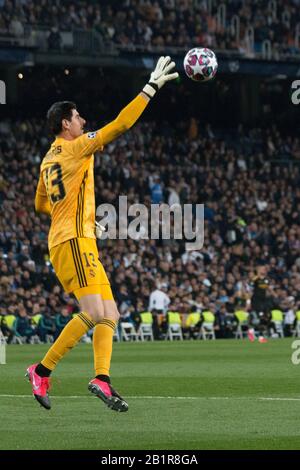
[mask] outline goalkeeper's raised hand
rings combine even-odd
[[[168,81],[176,79],[179,76],[177,72],[170,73],[175,66],[175,62],[173,62],[169,56],[161,56],[159,59],[153,72],[151,73],[149,82],[145,86],[142,91],[151,99],[159,89]]]

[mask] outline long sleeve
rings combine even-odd
[[[44,213],[48,215],[52,214],[51,213],[51,208],[49,200],[47,194],[45,185],[41,174],[40,176],[35,197],[35,210],[38,212]]]
[[[107,144],[126,131],[132,127],[141,115],[147,106],[149,102],[148,98],[142,94],[139,94],[136,98],[131,101],[119,114],[116,119],[100,129],[101,136],[103,145]]]
[[[145,94],[141,93],[133,99],[119,114],[117,118],[102,128],[95,131],[86,133],[72,141],[70,143],[71,148],[76,158],[84,158],[89,157],[97,150],[103,150],[103,146],[107,144],[131,128],[141,115],[148,104],[149,100]]]

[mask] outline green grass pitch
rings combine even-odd
[[[293,365],[291,361],[293,339],[271,340],[266,344],[251,343],[246,340],[232,340],[140,343],[119,343],[114,345],[112,369],[113,385],[129,402],[129,413],[117,413],[110,410],[98,399],[90,395],[87,389],[88,380],[93,377],[92,345],[81,344],[71,351],[58,366],[53,376],[52,407],[51,411],[43,410],[32,397],[30,385],[24,378],[26,366],[41,359],[48,345],[13,345],[7,347],[7,364],[0,367],[0,449],[133,449],[155,450],[250,449],[300,449],[300,365]]]

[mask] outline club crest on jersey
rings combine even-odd
[[[87,135],[88,138],[90,139],[94,139],[96,136],[97,132],[96,131],[94,132],[89,132]]]

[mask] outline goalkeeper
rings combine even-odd
[[[73,293],[79,301],[81,312],[69,322],[41,361],[28,367],[26,375],[31,383],[34,397],[45,409],[50,409],[51,405],[48,393],[50,375],[64,355],[77,344],[80,339],[89,329],[94,328],[93,341],[95,378],[89,382],[88,389],[113,410],[124,412],[128,410],[128,404],[112,387],[110,379],[110,366],[114,331],[119,318],[119,314],[106,273],[99,259],[95,236],[95,206],[93,168],[95,151],[102,150],[104,146],[132,127],[156,93],[165,83],[178,77],[178,72],[170,73],[176,64],[168,57],[160,57],[148,83],[144,87],[140,94],[123,109],[116,119],[97,131],[84,133],[85,120],[80,115],[74,103],[65,101],[54,103],[47,113],[48,126],[55,135],[55,139],[42,162],[35,201],[36,211],[51,215],[51,224],[48,240],[51,261],[58,278],[67,293]],[[101,236],[101,226],[96,226],[97,236]]]

